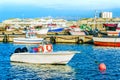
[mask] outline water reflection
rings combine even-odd
[[[94,49],[120,49],[120,47],[112,47],[100,46],[93,46]]]
[[[21,79],[73,79],[74,77],[74,71],[70,66],[66,65],[43,65],[33,64],[19,63],[14,63],[12,62],[11,64],[12,68],[10,70],[12,77],[14,76],[14,79],[16,76],[18,80],[18,78]]]

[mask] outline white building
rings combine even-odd
[[[100,15],[101,18],[112,18],[112,12],[101,12]]]

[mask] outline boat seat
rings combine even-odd
[[[16,48],[18,49],[15,49],[14,53],[20,53],[21,52],[21,48]]]
[[[28,52],[28,49],[25,47],[24,46],[21,50],[21,52]]]

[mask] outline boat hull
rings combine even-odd
[[[42,43],[43,39],[44,38],[13,38],[13,42],[15,43],[22,44],[37,44]]]
[[[69,31],[71,35],[86,35],[84,31],[82,29],[78,28],[74,28]]]
[[[65,29],[63,28],[51,28],[47,31],[50,32],[61,32]]]
[[[47,34],[49,29],[48,28],[44,28],[42,29],[34,31],[38,34]]]
[[[10,60],[13,62],[23,62],[28,63],[43,64],[67,64],[75,54],[75,52],[67,51],[59,51],[59,52],[45,53],[16,53],[12,54]]]
[[[107,31],[108,36],[119,36],[120,32],[118,31]]]
[[[102,46],[115,47],[120,47],[120,38],[113,38],[107,37],[109,38],[103,37],[93,37],[94,44],[97,46]]]
[[[79,31],[69,31],[71,35],[84,35],[82,36],[86,35],[85,32]]]

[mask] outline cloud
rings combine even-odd
[[[57,9],[60,10],[58,9],[64,10],[69,9],[80,10],[84,10],[82,9],[87,10],[92,10],[99,9],[97,10],[101,9],[99,10],[105,9],[120,8],[120,4],[119,6],[120,0],[114,0],[116,1],[112,0],[0,0],[0,5],[10,5],[21,6],[25,7],[23,6],[33,6],[47,8]]]

